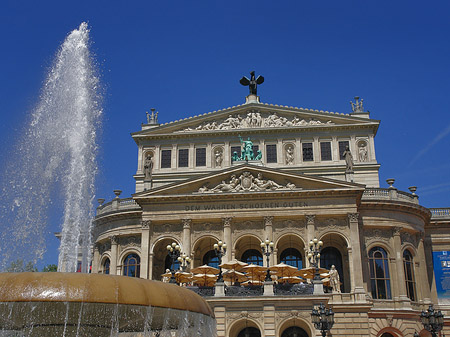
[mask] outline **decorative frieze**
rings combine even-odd
[[[140,248],[141,244],[141,237],[139,236],[127,236],[123,237],[120,237],[119,242],[122,249],[129,247],[136,247]]]
[[[243,318],[257,320],[255,321],[261,322],[263,318],[263,314],[262,312],[242,311],[240,312],[229,312],[226,314],[226,318],[227,324],[228,325],[235,321]]]
[[[366,247],[368,246],[373,242],[380,241],[385,243],[388,244],[391,236],[391,232],[387,230],[380,229],[376,228],[378,229],[365,229],[364,232],[365,243]]]
[[[413,245],[414,247],[418,247],[418,244],[421,237],[421,233],[420,232],[416,233],[404,232],[406,231],[400,233],[402,234],[400,235],[401,239],[401,244],[409,243]]]
[[[100,255],[104,254],[103,253],[111,250],[111,241],[106,241],[102,243],[97,243],[96,245]]]
[[[144,220],[142,221],[141,222],[141,228],[144,230],[149,230],[152,222],[151,220]]]
[[[275,313],[276,319],[277,321],[282,320],[288,318],[299,318],[310,319],[311,315],[311,313],[309,310],[307,311],[291,310],[289,311],[276,311]]]

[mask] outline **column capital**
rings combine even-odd
[[[224,227],[228,227],[232,225],[231,224],[233,218],[231,217],[225,217],[223,218],[222,219],[222,220]]]
[[[112,245],[116,245],[118,244],[118,240],[119,240],[118,236],[114,235],[110,236],[111,243]]]
[[[274,217],[272,216],[264,216],[264,223],[266,226],[270,226],[274,223],[273,222]]]
[[[310,214],[306,215],[305,214],[306,222],[309,225],[313,225],[315,222],[315,217],[317,216]]]
[[[149,230],[150,228],[150,226],[152,222],[151,220],[142,220],[141,223],[141,228],[144,230]]]
[[[396,236],[400,236],[401,232],[401,230],[402,228],[398,226],[396,226],[392,228],[393,235]]]
[[[359,218],[359,213],[347,213],[349,222],[358,222]]]
[[[192,219],[182,219],[183,229],[188,228],[190,228],[192,221]]]

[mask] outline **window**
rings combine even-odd
[[[232,146],[231,149],[231,154],[233,158],[235,152],[236,152],[238,157],[240,158],[241,156],[241,147],[239,146]]]
[[[261,333],[260,332],[257,328],[251,327],[247,327],[240,331],[237,337],[261,337]]]
[[[111,259],[107,258],[104,260],[103,267],[103,274],[110,274],[110,260]]]
[[[308,333],[303,329],[299,327],[295,326],[293,326],[288,328],[282,333],[281,337],[308,337]]]
[[[331,247],[326,247],[321,250],[320,255],[320,267],[325,268],[329,270],[330,269],[332,265],[334,265],[339,274],[340,282],[342,283],[341,288],[342,293],[343,291],[343,279],[344,281],[343,269],[342,256],[340,252],[337,248],[333,247],[329,246]]]
[[[343,154],[345,151],[347,146],[349,146],[349,141],[339,141],[339,156],[340,160],[344,160],[345,159],[343,155]]]
[[[263,265],[263,261],[262,254],[259,250],[251,249],[250,249],[246,251],[242,254],[241,261],[249,264],[253,264],[262,266]]]
[[[301,254],[297,249],[293,248],[288,248],[283,251],[280,256],[280,262],[288,265],[293,266],[300,270],[301,268],[302,270],[302,258]]]
[[[266,157],[267,163],[277,163],[277,151],[276,144],[269,144],[267,145],[266,146]]]
[[[196,148],[196,166],[206,166],[206,148]]]
[[[165,263],[164,266],[166,271],[167,269],[176,271],[180,269],[180,262],[176,259],[172,265],[172,260],[169,254],[168,254],[165,259]]]
[[[210,250],[204,255],[203,260],[203,265],[205,265],[205,264],[212,267],[219,268],[219,260],[214,250]]]
[[[375,299],[391,299],[391,294],[390,281],[388,261],[388,256],[386,252],[383,248],[379,247],[373,247],[369,252],[369,267],[371,283],[372,297]]]
[[[178,167],[188,167],[189,150],[187,149],[179,149],[178,154]]]
[[[413,257],[409,250],[405,250],[403,254],[403,260],[405,279],[406,283],[407,295],[411,300],[412,301],[416,301],[416,288],[415,281],[414,268]]]
[[[161,153],[161,168],[171,168],[171,150],[162,150]]]
[[[140,257],[136,254],[133,253],[126,256],[126,257],[123,264],[123,275],[125,276],[136,277],[140,277]]]
[[[313,156],[313,144],[311,143],[304,143],[302,144],[303,156],[303,161],[313,161],[314,157]]]
[[[322,142],[320,143],[321,151],[321,160],[324,161],[328,161],[332,160],[331,143],[329,142]]]

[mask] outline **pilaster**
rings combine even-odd
[[[99,253],[99,249],[97,244],[94,244],[94,249],[92,263],[92,273],[98,273],[99,271],[99,267],[100,263],[99,259],[100,259]]]
[[[149,267],[148,269],[149,261],[150,236],[150,232],[151,220],[145,220],[141,222],[141,261],[140,274],[140,278],[149,279]]]
[[[396,285],[398,289],[398,295],[400,301],[404,302],[403,305],[406,305],[409,301],[406,291],[406,287],[404,271],[403,262],[401,242],[401,227],[393,227],[393,242],[395,258],[395,262],[397,271],[396,276],[396,281],[397,279]]]
[[[310,215],[305,215],[306,221],[307,230],[306,231],[306,239],[305,256],[307,256],[309,244],[310,241],[314,239],[315,233],[315,215],[309,214]],[[310,267],[309,259],[305,258],[305,261],[306,267]]]
[[[226,218],[222,218],[223,228],[223,240],[227,245],[227,249],[226,253],[224,257],[224,261],[222,262],[227,262],[232,260],[232,252],[234,252],[234,248],[232,245],[232,238],[231,229],[232,217],[224,217]]]
[[[111,251],[110,270],[110,274],[115,275],[119,274],[118,273],[117,267],[118,263],[117,264],[118,254],[118,240],[117,236],[112,236],[110,237],[111,243]]]
[[[182,219],[183,231],[182,243],[182,247],[183,253],[184,253],[189,257],[191,257],[191,226],[192,220],[190,219]]]
[[[354,288],[352,288],[352,292],[356,294],[365,294],[363,283],[362,263],[361,252],[360,238],[359,229],[359,213],[348,213],[348,218],[350,230],[351,243],[352,249],[351,253],[353,262],[353,269],[350,273],[354,274]]]

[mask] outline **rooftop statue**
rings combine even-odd
[[[360,97],[356,96],[354,98],[356,102],[355,103],[351,101],[350,101],[352,108],[353,113],[360,113],[364,112],[363,103],[363,99],[360,100]]]
[[[243,76],[240,81],[240,83],[244,86],[249,86],[249,94],[252,95],[257,95],[257,86],[258,84],[262,84],[264,81],[264,77],[260,75],[256,78],[255,77],[255,71],[251,71],[250,74],[251,74],[251,78],[249,80],[247,77]]]
[[[151,108],[151,113],[150,115],[147,111],[146,113],[147,117],[147,124],[158,124],[158,112],[155,113],[155,108]]]

